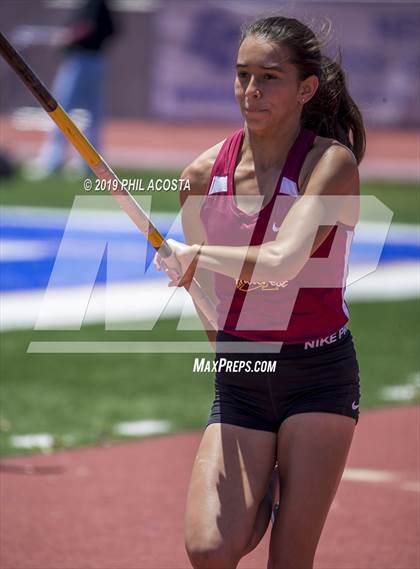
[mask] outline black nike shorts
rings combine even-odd
[[[219,352],[220,342],[247,342],[247,341],[219,330],[216,342],[216,362],[215,397],[207,424],[216,423],[224,423],[277,433],[283,421],[294,414],[313,412],[321,412],[332,413],[350,417],[358,421],[360,393],[359,368],[351,334],[347,328],[340,338],[338,332],[328,338],[339,338],[329,342],[316,341],[310,344],[284,344],[280,353],[256,353],[251,351],[240,353]]]

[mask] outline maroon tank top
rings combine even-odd
[[[348,312],[344,299],[344,293],[349,251],[354,229],[339,222],[297,276],[292,281],[241,281],[214,272],[219,329],[245,339],[264,342],[302,343],[334,333],[347,323]],[[206,233],[208,244],[233,246],[256,245],[275,240],[278,229],[290,208],[299,195],[298,182],[300,171],[307,154],[312,147],[316,134],[303,128],[290,150],[270,202],[258,212],[249,215],[236,206],[234,190],[234,172],[245,131],[241,129],[226,139],[214,163],[200,214]],[[308,272],[309,263],[316,258],[328,259],[326,270],[328,285],[312,286],[313,277]],[[335,255],[329,256],[333,248]]]

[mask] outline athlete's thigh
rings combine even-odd
[[[226,546],[230,550],[240,554],[250,538],[258,508],[266,492],[275,462],[276,454],[276,433],[221,423],[214,423],[207,426],[197,453],[193,467],[186,507],[186,541],[187,549],[212,549]]]
[[[306,569],[312,566],[313,559],[325,520],[342,475],[355,427],[355,419],[331,413],[308,412],[292,415],[284,421],[279,431],[277,446],[280,481],[280,505],[277,517],[272,530],[270,545],[270,568],[294,569]]]

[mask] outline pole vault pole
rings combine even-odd
[[[161,233],[134,198],[124,187],[115,173],[79,129],[20,55],[0,31],[0,53],[10,66],[24,83],[65,136],[86,162],[95,175],[99,178],[112,182],[106,186],[137,227],[162,258],[167,258],[172,254],[172,250]],[[217,330],[216,313],[213,302],[194,278],[188,287],[188,291],[196,304],[206,317],[210,324]]]

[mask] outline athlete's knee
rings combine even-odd
[[[190,542],[186,541],[185,545],[188,556],[194,569],[235,569],[240,559],[240,556],[236,555],[233,550],[221,542],[208,543]]]

